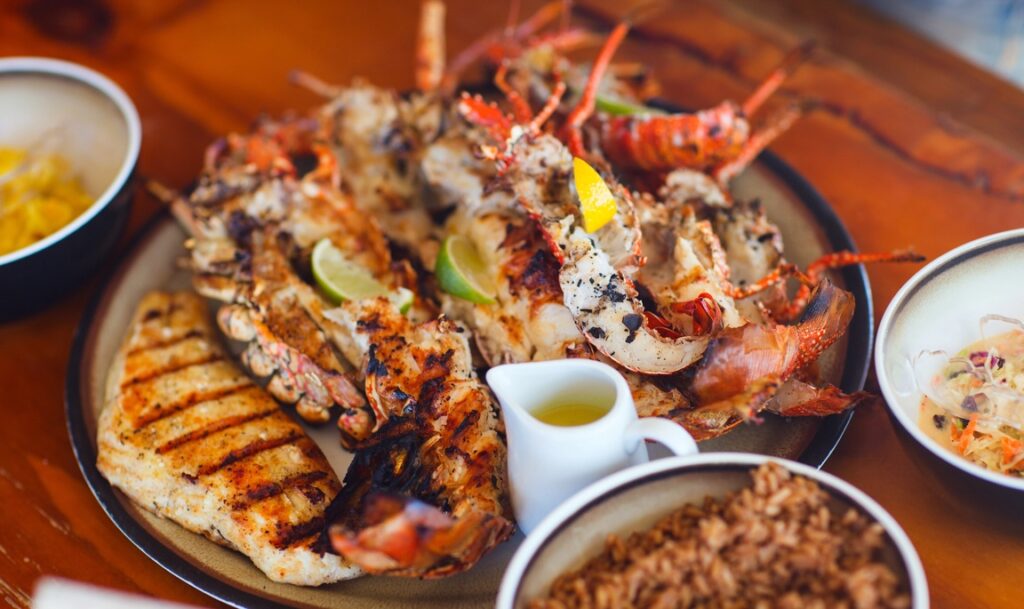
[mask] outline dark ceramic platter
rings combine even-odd
[[[74,340],[67,376],[66,415],[71,442],[83,473],[95,496],[118,528],[150,558],[192,586],[231,606],[251,608],[286,606],[301,607],[395,607],[413,604],[426,607],[492,607],[503,569],[522,538],[518,536],[490,554],[473,570],[444,580],[423,581],[373,576],[314,589],[271,583],[241,555],[221,547],[137,508],[109,485],[96,469],[95,424],[103,399],[106,372],[125,332],[131,313],[142,294],[153,289],[180,289],[188,286],[188,277],[174,265],[183,250],[184,235],[167,214],[160,214],[146,225],[113,273],[88,305]],[[788,258],[802,265],[828,251],[854,248],[853,241],[834,211],[807,181],[773,154],[766,153],[733,184],[737,198],[760,198],[782,231]],[[762,425],[749,425],[701,446],[702,451],[731,450],[770,454],[820,467],[836,448],[852,416],[852,411],[822,419],[784,419],[768,416]],[[873,331],[873,317],[869,285],[864,268],[856,265],[833,275],[833,281],[853,293],[858,306],[846,337],[822,357],[822,376],[848,392],[862,389],[868,369]],[[330,429],[310,430],[336,469],[343,471],[349,461]]]

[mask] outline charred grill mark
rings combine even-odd
[[[243,415],[228,417],[215,421],[210,424],[177,437],[161,445],[155,449],[157,454],[164,454],[187,444],[198,441],[230,428],[268,417],[278,412],[277,405],[267,410]]]
[[[452,434],[451,438],[454,439],[472,426],[476,424],[480,417],[480,412],[475,410],[468,413],[466,417],[457,425]]]
[[[369,376],[373,376],[384,377],[388,375],[388,370],[386,365],[381,360],[377,358],[377,344],[371,344],[369,348],[366,375]]]
[[[238,462],[248,459],[260,453],[301,440],[305,437],[301,431],[295,430],[282,437],[257,440],[243,447],[232,450],[218,462],[206,464],[199,468],[197,476],[207,476]]]
[[[282,550],[297,544],[320,533],[326,526],[326,519],[322,516],[318,516],[308,521],[293,525],[285,525],[278,527],[277,534],[271,543],[276,548]]]
[[[511,252],[502,269],[509,282],[509,289],[514,295],[525,291],[532,291],[538,296],[544,296],[561,300],[562,294],[558,279],[560,265],[541,238],[535,224],[529,222],[521,224],[507,224],[505,238],[499,247]]]
[[[232,506],[234,510],[241,510],[255,503],[281,494],[290,487],[306,487],[327,477],[327,473],[323,469],[291,475],[281,480],[268,482],[248,491],[243,499],[237,502]],[[323,492],[316,489],[320,496],[319,500],[315,500],[307,494],[313,504],[320,503],[324,497]],[[301,491],[306,495],[306,488]]]
[[[192,392],[180,401],[166,406],[159,404],[154,405],[154,411],[136,421],[135,432],[139,432],[149,425],[174,414],[178,413],[196,406],[205,402],[223,398],[256,386],[251,382],[247,381],[242,384],[207,392]]]
[[[449,349],[439,355],[435,353],[430,353],[425,361],[425,368],[430,369],[436,368],[438,367],[443,369],[443,372],[447,372],[450,367],[450,362],[454,354],[453,349]]]
[[[147,344],[138,346],[127,351],[125,356],[130,357],[147,351],[161,349],[173,346],[194,338],[205,338],[205,333],[200,329],[192,329],[182,335],[164,340],[162,340]],[[145,315],[147,320],[150,313],[155,312],[152,310]]]
[[[312,505],[317,505],[321,503],[326,499],[326,495],[318,487],[306,485],[307,486],[300,486],[299,489],[302,493]]]
[[[378,314],[374,313],[358,320],[357,321],[357,327],[361,330],[367,333],[373,333],[379,330],[383,329],[383,325]]]
[[[148,372],[122,382],[121,389],[125,389],[129,387],[140,383],[157,379],[160,377],[168,375],[193,367],[206,365],[225,360],[223,355],[215,352],[211,353],[203,353],[201,357],[195,360],[189,360],[175,363],[165,368]]]

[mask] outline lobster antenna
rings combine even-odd
[[[640,4],[628,12],[622,19],[632,24],[640,24],[646,22],[651,18],[667,9],[671,6],[671,0],[650,0],[652,1]]]
[[[522,23],[514,28],[514,39],[520,40],[537,32],[542,29],[561,15],[565,19],[566,12],[572,3],[561,0],[554,0],[544,5]]]
[[[439,87],[444,76],[445,46],[445,4],[440,0],[425,0],[422,5],[419,28],[416,46],[415,67],[415,80],[417,88],[421,91],[434,91]]]
[[[510,31],[507,24],[504,31],[494,30],[488,32],[473,42],[456,55],[449,63],[442,81],[442,88],[446,90],[453,88],[460,73],[487,52],[490,47],[500,41],[503,36],[507,39],[518,41],[540,30],[557,17],[562,10],[562,0],[553,0],[543,6],[533,15]],[[517,7],[514,12],[510,12],[510,20],[519,12]]]
[[[808,59],[816,45],[816,41],[808,40],[798,46],[787,54],[780,63],[743,103],[741,107],[742,112],[749,117],[761,106],[802,63]]]
[[[567,119],[567,125],[572,128],[578,128],[590,117],[594,110],[598,88],[612,58],[630,29],[630,23],[622,20],[613,30],[606,41],[593,65],[579,102]]]
[[[343,88],[328,83],[310,73],[300,70],[292,70],[289,74],[289,82],[294,85],[302,87],[324,98],[331,99],[339,96]]]
[[[712,172],[712,176],[724,187],[737,175],[743,171],[759,154],[788,129],[795,121],[816,104],[812,101],[800,104],[793,104],[786,108],[771,119],[768,124],[757,131],[748,139],[736,157],[729,161],[716,167]]]
[[[509,9],[504,32],[506,38],[510,38],[514,36],[515,29],[518,22],[521,5],[521,0],[510,0],[509,5]]]

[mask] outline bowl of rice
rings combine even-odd
[[[927,585],[920,559],[903,530],[888,513],[864,493],[833,476],[799,463],[750,454],[714,453],[691,457],[669,458],[621,471],[581,491],[551,514],[527,538],[513,557],[502,582],[497,601],[498,609],[545,609],[666,607],[826,607],[923,609],[929,606]]]
[[[38,311],[91,275],[115,243],[130,213],[131,183],[141,145],[141,128],[137,110],[123,90],[106,77],[81,65],[47,58],[13,57],[0,59],[0,150],[0,294],[0,321]]]

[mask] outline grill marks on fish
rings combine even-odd
[[[335,555],[323,553],[327,507],[340,490],[340,483],[316,445],[261,387],[254,384],[230,361],[222,347],[207,337],[214,336],[204,303],[197,295],[154,293],[144,297],[118,360],[112,367],[106,406],[100,418],[98,468],[111,482],[145,508],[248,555],[272,580],[307,585],[317,585],[354,577],[360,571]]]
[[[232,427],[262,419],[272,415],[277,412],[277,408],[271,408],[264,411],[224,418],[216,421],[208,425],[183,434],[155,448],[158,454],[163,454],[188,444],[208,437],[216,433]]]
[[[207,402],[223,398],[248,388],[256,386],[247,377],[235,378],[231,382],[211,390],[200,390],[187,392],[178,399],[168,403],[158,402],[146,402],[147,396],[145,391],[136,390],[138,386],[129,388],[129,405],[146,410],[138,415],[136,431],[165,418]]]

